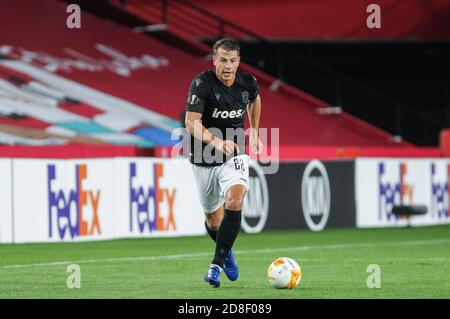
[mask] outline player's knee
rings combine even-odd
[[[217,230],[219,229],[222,218],[221,218],[215,214],[209,214],[207,215],[206,216],[206,221],[208,228],[212,229],[213,230]]]
[[[229,210],[239,211],[242,210],[243,203],[244,197],[246,193],[246,188],[242,185],[233,185],[227,192],[225,200],[225,208]]]
[[[228,196],[227,200],[226,198],[225,208],[229,210],[232,210],[237,211],[242,210],[243,200],[243,196]]]
[[[208,223],[208,227],[213,230],[218,230],[220,226],[220,220],[212,220]]]

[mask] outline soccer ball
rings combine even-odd
[[[298,263],[294,260],[290,258],[286,257],[281,257],[272,262],[268,270],[268,280],[271,285],[276,288],[282,288],[291,289],[297,287],[301,279],[301,269]]]

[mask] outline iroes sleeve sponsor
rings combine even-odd
[[[186,111],[202,113],[203,114],[207,97],[207,84],[205,80],[201,77],[197,77],[192,80],[190,88],[186,107]]]

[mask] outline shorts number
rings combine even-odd
[[[241,171],[245,172],[245,168],[244,163],[242,159],[239,159],[235,158],[234,161],[235,166],[236,170],[243,170]]]

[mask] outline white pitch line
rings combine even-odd
[[[450,243],[450,239],[441,239],[437,240],[420,240],[414,241],[392,242],[369,243],[349,244],[319,245],[295,247],[291,247],[272,249],[238,250],[234,253],[239,255],[244,254],[251,254],[276,252],[297,251],[320,249],[330,249],[330,250],[351,248],[364,247],[374,247],[386,245],[388,246],[409,245],[420,245],[439,244]],[[18,268],[39,267],[56,266],[72,264],[95,263],[120,262],[133,261],[142,261],[163,260],[189,258],[211,256],[212,252],[206,253],[181,254],[173,255],[151,256],[129,257],[110,258],[98,259],[90,259],[74,261],[65,261],[45,263],[26,264],[8,265],[0,266],[0,269],[11,269]]]
[[[182,254],[174,255],[152,256],[130,257],[109,258],[99,259],[90,259],[75,261],[66,261],[46,263],[27,264],[9,265],[1,266],[0,269],[20,268],[31,267],[55,266],[71,264],[92,263],[112,262],[129,261],[145,261],[158,260],[173,259],[188,258],[206,256],[211,255],[211,253],[197,253],[195,254]]]

